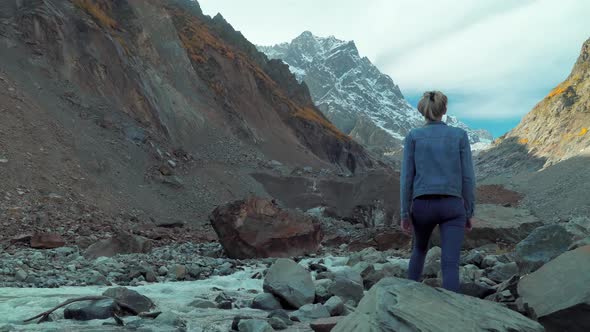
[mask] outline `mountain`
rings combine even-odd
[[[269,196],[251,173],[305,167],[336,175],[362,174],[376,166],[363,147],[336,128],[314,105],[307,87],[299,82],[280,60],[269,60],[219,15],[212,18],[203,14],[197,2],[190,0],[70,0],[23,1],[0,1],[0,187],[10,193],[9,200],[0,204],[0,220],[11,220],[6,211],[28,212],[21,218],[30,218],[57,201],[72,204],[72,209],[56,208],[65,221],[91,220],[98,228],[104,215],[115,216],[104,225],[133,224],[137,221],[178,220],[206,224],[208,215],[219,204],[253,194]],[[54,216],[45,219],[49,222],[60,220]],[[32,222],[29,227],[44,227]]]
[[[326,38],[318,37],[307,31],[288,43],[284,43],[272,46],[258,46],[269,58],[283,60],[300,81],[304,81],[309,88],[312,98],[321,111],[342,131],[366,146],[386,151],[397,148],[410,129],[420,126],[424,123],[423,117],[406,101],[399,88],[388,75],[384,74],[365,57],[361,57],[354,41],[343,41],[331,36]],[[472,143],[490,143],[492,138],[490,133],[471,130],[455,118],[449,117],[449,124],[462,127],[468,131]]]
[[[590,83],[590,38],[583,45],[579,56],[569,76],[557,86],[524,117],[517,127],[496,141],[493,149],[482,155],[479,163],[483,174],[495,174],[507,169],[517,171],[528,171],[542,169],[569,159],[590,153],[588,149],[590,145]]]

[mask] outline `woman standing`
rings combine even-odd
[[[439,224],[442,250],[441,265],[444,288],[459,293],[459,261],[465,230],[471,230],[473,223],[475,179],[469,140],[466,132],[459,128],[447,126],[442,120],[447,111],[447,97],[439,91],[431,91],[424,94],[418,105],[418,110],[426,119],[426,125],[412,130],[405,139],[401,178],[401,227],[404,232],[413,233],[413,246],[409,269],[409,279],[420,280],[430,237],[435,227]]]

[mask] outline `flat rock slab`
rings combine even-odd
[[[518,286],[518,292],[524,305],[529,307],[549,332],[565,331],[574,332],[590,331],[590,246],[585,246],[565,253],[546,264],[537,271],[522,278]]]
[[[263,284],[264,290],[274,295],[285,303],[294,308],[298,309],[304,305],[313,303],[315,296],[315,287],[310,272],[292,260],[282,258],[277,260],[269,269],[265,277]]]
[[[541,332],[545,329],[538,323],[499,304],[439,289],[432,288],[425,285],[408,280],[395,278],[386,278],[377,283],[365,296],[358,306],[355,312],[349,315],[336,325],[334,332],[429,332],[454,331],[487,332],[491,331],[500,332]]]

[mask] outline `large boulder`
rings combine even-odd
[[[516,244],[528,236],[529,233],[536,228],[544,224],[529,211],[525,209],[500,206],[492,204],[479,204],[476,206],[477,220],[472,231],[466,234],[464,244],[464,249],[474,249],[489,244],[494,244],[500,242],[508,245],[512,245]],[[432,244],[436,245],[440,245],[440,241],[439,232],[433,232]]]
[[[516,261],[522,274],[533,272],[546,263],[568,250],[574,241],[574,236],[562,226],[557,224],[552,224],[540,227],[531,232],[527,237],[516,246],[515,251],[515,255]]]
[[[124,232],[120,232],[108,239],[102,240],[88,247],[84,253],[84,256],[88,259],[94,259],[100,257],[111,257],[120,254],[143,253],[151,252],[152,246],[152,241],[146,238],[128,233]]]
[[[321,304],[307,304],[290,314],[290,319],[294,321],[302,322],[306,322],[321,318],[327,318],[331,316],[331,315],[327,307]]]
[[[565,331],[574,332],[590,331],[590,246],[584,246],[563,254],[543,266],[533,273],[523,277],[518,285],[518,293],[524,306],[528,307],[549,332]]]
[[[315,298],[315,285],[312,279],[310,272],[295,262],[289,259],[280,258],[268,270],[263,283],[263,289],[272,294],[289,306],[297,309],[304,305],[313,303]]]
[[[314,218],[294,210],[284,210],[280,208],[272,201],[256,198],[237,201],[215,208],[210,217],[210,221],[218,237],[228,256],[238,259],[272,257],[294,257],[316,252],[322,240],[322,233],[319,222]]]
[[[362,300],[355,311],[338,323],[332,331],[337,332],[353,332],[396,332],[400,331],[409,332],[419,332],[458,331],[487,332],[491,331],[500,332],[540,332],[545,331],[540,324],[525,317],[520,314],[495,303],[439,289],[432,288],[425,285],[408,280],[395,278],[387,278],[382,280],[371,289]]]
[[[118,309],[118,307],[114,299],[103,299],[103,300],[79,302],[71,304],[64,309],[64,318],[67,319],[85,321],[99,319],[107,319],[113,317]]]
[[[356,304],[360,301],[364,294],[364,290],[363,279],[359,273],[351,268],[345,267],[340,270],[334,271],[334,276],[333,283],[328,287],[328,292],[333,295],[338,296],[345,301],[353,300]]]

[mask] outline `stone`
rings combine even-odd
[[[315,301],[318,302],[323,303],[333,296],[328,290],[333,282],[331,279],[316,279],[315,281],[314,279],[315,289]]]
[[[166,266],[162,266],[158,269],[158,273],[160,276],[164,276],[168,274],[169,272],[168,268]]]
[[[545,326],[547,332],[570,331],[580,332],[585,331],[590,331],[590,286],[590,246],[584,246],[562,254],[534,272],[523,277],[518,284],[518,293],[524,306],[530,308],[535,317]]]
[[[292,260],[281,258],[276,260],[274,264],[268,270],[263,283],[263,290],[274,295],[283,302],[296,309],[304,305],[313,303],[315,296],[315,287],[310,272]]]
[[[462,257],[461,261],[462,265],[474,265],[478,267],[481,267],[483,260],[485,256],[484,255],[481,251],[477,250],[473,250],[468,253],[468,254],[463,257]]]
[[[579,240],[575,242],[569,247],[568,246],[568,251],[572,250],[585,246],[590,245],[590,237],[586,237],[586,238]]]
[[[331,316],[338,316],[343,314],[344,312],[344,302],[341,298],[337,296],[333,296],[324,303],[324,305],[328,310]]]
[[[408,235],[400,231],[387,231],[381,232],[375,235],[375,241],[377,245],[377,250],[384,251],[392,249],[409,249],[411,246],[411,236]]]
[[[360,262],[364,262],[372,264],[379,263],[383,263],[387,262],[385,255],[383,253],[372,247],[366,248],[358,252],[353,253],[348,261],[348,266],[353,266]]]
[[[65,241],[60,234],[54,233],[36,233],[38,234],[33,234],[31,238],[30,243],[31,248],[40,249],[52,249],[61,247],[65,245]]]
[[[295,210],[284,210],[280,208],[272,201],[256,198],[238,201],[216,208],[212,213],[210,219],[212,225],[219,238],[221,244],[229,257],[239,259],[273,257],[292,257],[301,256],[317,252],[323,237],[320,225],[318,220]]]
[[[276,318],[283,320],[288,326],[294,325],[292,324],[294,323],[290,320],[288,312],[283,309],[277,309],[279,310],[274,310],[271,312],[269,314],[267,318],[271,319]]]
[[[533,272],[543,265],[566,251],[574,241],[574,236],[567,231],[563,226],[555,224],[540,227],[536,229],[516,246],[514,251],[517,263],[521,274]]]
[[[334,282],[328,287],[328,292],[341,298],[345,301],[350,300],[354,301],[356,304],[362,298],[364,294],[364,290],[363,279],[359,273],[350,268],[344,268],[334,272]]]
[[[158,227],[165,228],[181,228],[185,226],[185,222],[180,220],[162,220],[157,222],[154,224]]]
[[[182,265],[175,265],[172,271],[173,273],[173,277],[177,280],[183,280],[186,278],[187,274],[187,270],[186,266]]]
[[[161,325],[172,326],[178,328],[185,328],[187,324],[185,320],[175,313],[170,311],[165,311],[160,314],[154,319],[154,323]]]
[[[315,332],[328,332],[332,331],[337,324],[344,318],[340,316],[336,316],[334,317],[326,318],[322,318],[315,320],[310,323],[310,328]]]
[[[77,302],[67,306],[64,311],[64,318],[67,319],[85,321],[97,319],[107,319],[113,317],[117,307],[114,299],[105,299],[103,300],[93,301]]]
[[[441,268],[441,255],[442,251],[440,247],[435,246],[428,251],[426,256],[424,265],[423,274],[425,277],[430,276],[437,276]]]
[[[498,256],[494,255],[486,255],[482,261],[481,266],[481,267],[485,269],[485,268],[489,268],[493,267],[499,263]]]
[[[303,322],[311,321],[320,318],[326,318],[331,316],[328,310],[324,305],[320,304],[306,304],[290,315],[290,319],[294,321]]]
[[[156,305],[147,297],[141,294],[136,291],[123,287],[115,287],[106,290],[102,295],[110,297],[118,301],[126,304],[135,309],[138,313],[147,312],[151,311]]]
[[[384,278],[391,277],[396,277],[403,278],[407,277],[408,272],[409,264],[408,260],[397,260],[397,261],[384,264],[377,270],[373,269],[369,269],[365,275],[362,275],[365,289],[369,289],[379,281]]]
[[[152,243],[149,239],[139,236],[123,232],[119,232],[111,238],[99,241],[88,247],[84,253],[84,256],[88,259],[95,259],[102,256],[107,257],[112,257],[119,254],[146,253],[152,250]]]
[[[286,322],[282,319],[278,317],[273,317],[268,320],[268,321],[271,326],[274,330],[284,330],[288,328],[288,326]]]
[[[366,295],[359,304],[356,310],[341,320],[332,331],[337,332],[360,332],[387,331],[422,332],[451,331],[540,332],[544,331],[543,327],[538,323],[521,315],[499,304],[451,292],[438,288],[433,288],[406,279],[386,278],[377,283]],[[469,318],[465,317],[468,312]]]
[[[494,288],[482,282],[476,281],[472,281],[474,282],[462,283],[460,285],[460,293],[465,295],[472,296],[478,298],[483,299],[490,295],[495,293]]]
[[[275,296],[269,293],[264,293],[257,295],[253,300],[252,305],[251,307],[255,309],[265,310],[272,311],[270,310],[282,309],[282,307],[280,303],[275,297]]]
[[[27,279],[28,275],[24,270],[20,269],[16,271],[15,276],[15,280],[22,282],[23,282]]]
[[[217,304],[214,302],[209,300],[197,298],[189,304],[189,306],[201,309],[212,309],[217,308]]]
[[[242,319],[238,324],[238,331],[243,332],[273,332],[274,330],[270,324],[267,321],[259,319]]]
[[[501,282],[509,279],[513,276],[519,274],[519,269],[516,262],[512,262],[510,263],[501,263],[491,268],[487,272],[487,277],[492,280],[496,282]]]

